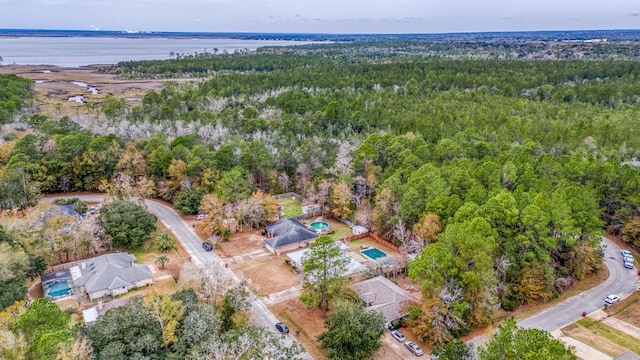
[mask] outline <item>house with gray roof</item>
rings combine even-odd
[[[135,256],[127,253],[115,253],[103,255],[83,261],[69,269],[75,287],[82,287],[91,300],[108,296],[114,296],[126,293],[132,289],[151,285],[153,282],[153,274],[149,266],[145,264],[134,264]]]
[[[267,237],[264,241],[266,248],[272,253],[277,255],[283,252],[294,250],[300,248],[306,247],[318,237],[318,233],[312,230],[295,218],[286,218],[267,224],[266,229]]]
[[[354,284],[353,287],[367,308],[382,314],[388,323],[408,315],[405,309],[408,304],[417,302],[412,298],[401,288],[382,275]]]

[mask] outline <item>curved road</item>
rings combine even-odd
[[[146,199],[145,203],[150,211],[157,216],[164,226],[171,231],[180,242],[190,256],[192,262],[203,269],[207,276],[211,277],[210,267],[220,267],[223,274],[227,275],[239,283],[239,279],[230,269],[225,268],[225,264],[213,251],[207,252],[202,249],[202,240],[193,230],[172,208],[161,203]],[[276,333],[274,325],[279,321],[268,309],[262,301],[249,292],[252,309],[252,314],[251,319],[254,324],[264,327]],[[69,194],[64,196],[58,195],[45,198],[45,200],[52,200],[56,198],[63,198],[76,197],[87,202],[100,202],[104,201],[104,195],[100,194],[84,195]],[[314,359],[307,353],[298,355],[306,359]],[[293,341],[293,337],[288,337]]]
[[[602,284],[570,298],[529,318],[518,321],[519,327],[543,329],[550,332],[563,327],[581,318],[582,312],[590,313],[603,307],[605,297],[610,294],[616,294],[624,298],[638,288],[638,282],[637,269],[624,269],[620,248],[607,239],[603,238],[605,249],[604,261],[609,270],[610,276]],[[192,261],[207,272],[207,266],[218,266],[224,268],[225,264],[219,257],[212,252],[204,252],[201,246],[202,241],[193,230],[172,208],[158,202],[147,200],[146,204],[151,212],[155,214],[159,219],[176,237],[191,257]],[[253,323],[274,331],[274,324],[279,321],[267,308],[261,300],[251,294],[252,314]],[[57,197],[76,197],[89,202],[100,202],[104,200],[104,195],[78,195],[56,196]],[[223,273],[227,274],[234,279],[239,280],[230,269],[224,269]],[[309,353],[303,353],[304,358],[311,359]]]
[[[627,269],[623,267],[621,249],[604,237],[602,243],[605,247],[604,261],[609,270],[610,275],[607,280],[597,286],[570,298],[529,318],[517,322],[519,326],[525,328],[536,328],[545,330],[550,332],[558,329],[580,319],[582,312],[590,313],[603,307],[605,297],[611,294],[616,294],[623,298],[637,289],[638,283],[637,269]]]

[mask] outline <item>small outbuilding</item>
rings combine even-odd
[[[97,306],[93,306],[93,307],[83,310],[83,317],[85,325],[89,325],[97,320],[99,315],[98,312]]]

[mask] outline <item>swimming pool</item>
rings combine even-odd
[[[364,249],[366,250],[361,250],[361,253],[366,257],[372,260],[376,260],[387,256],[387,254],[381,250],[377,248],[373,247],[374,248]]]
[[[328,230],[329,226],[330,225],[326,222],[322,221],[311,222],[310,227],[313,229],[317,232]]]
[[[69,294],[71,289],[69,287],[67,282],[57,282],[49,287],[48,297],[57,297]]]

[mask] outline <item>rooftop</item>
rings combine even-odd
[[[408,295],[403,289],[396,285],[384,276],[379,276],[357,283],[353,285],[354,289],[365,303],[367,308],[383,314],[385,321],[390,322],[408,315],[404,308],[408,303],[413,303],[416,301]]]
[[[266,230],[272,237],[263,241],[273,249],[291,244],[300,242],[309,241],[319,236],[316,232],[311,230],[305,225],[295,218],[286,218],[266,225]]]
[[[148,265],[144,264],[140,265],[133,263],[135,256],[127,253],[114,253],[112,254],[107,254],[86,260],[75,266],[70,269],[75,285],[84,286],[86,291],[89,293],[107,289],[117,289],[130,283],[154,277]]]

